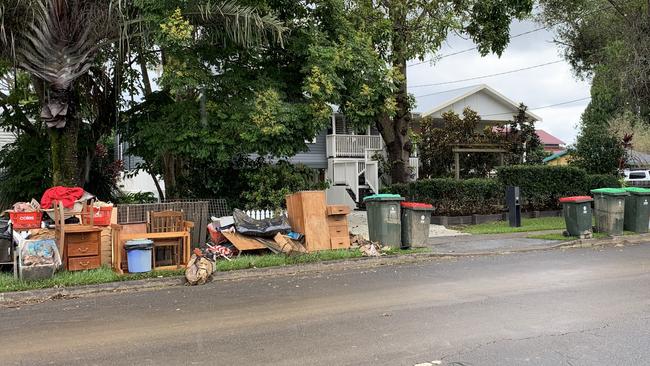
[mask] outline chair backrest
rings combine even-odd
[[[147,213],[147,231],[151,233],[174,232],[183,231],[184,227],[184,213],[181,211],[151,211]]]

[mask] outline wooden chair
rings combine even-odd
[[[147,233],[171,233],[187,231],[192,225],[184,220],[184,213],[181,211],[151,211],[147,213]],[[154,240],[154,246],[152,253],[153,268],[161,267],[158,264],[158,249],[165,253],[169,250],[171,254],[171,261],[170,265],[176,265],[179,269],[184,260],[183,253],[189,250],[183,247],[190,244],[180,238],[171,238],[168,240]]]

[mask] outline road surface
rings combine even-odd
[[[16,308],[0,308],[0,365],[410,365],[434,361],[442,365],[650,365],[650,244],[620,248],[559,250],[531,253],[441,260],[401,266],[385,266],[370,270],[355,269],[304,276],[290,276],[225,282],[221,281],[198,287],[183,287],[152,291],[53,301]]]

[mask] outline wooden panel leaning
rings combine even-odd
[[[286,196],[287,210],[289,222],[293,230],[305,235],[305,246],[308,252],[331,249],[329,229],[327,224],[325,191],[302,191]]]

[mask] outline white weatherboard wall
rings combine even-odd
[[[0,149],[5,145],[10,143],[14,141],[15,140],[15,136],[12,132],[6,131],[0,129]]]
[[[128,178],[123,174],[121,180],[118,185],[121,191],[128,193],[151,192],[158,198],[159,195],[154,182],[151,176],[147,173],[141,171],[136,175],[132,177]],[[163,192],[165,188],[164,181],[160,180],[159,183]]]
[[[478,92],[461,99],[444,108],[440,111],[433,113],[432,117],[441,119],[442,113],[452,110],[458,115],[462,115],[463,110],[467,107],[471,108],[476,112],[487,120],[510,120],[516,111],[513,107],[499,101],[486,93],[486,92],[482,90]]]

